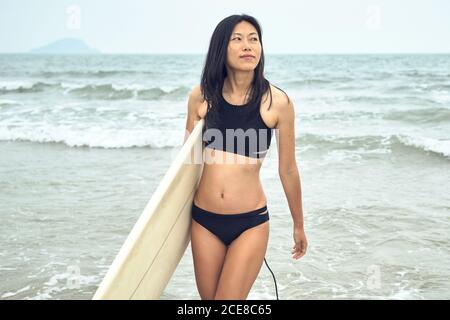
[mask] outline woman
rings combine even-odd
[[[205,158],[203,171],[192,207],[191,243],[197,288],[202,299],[246,299],[262,265],[267,247],[269,232],[269,215],[266,198],[259,179],[259,171],[265,154],[269,148],[273,130],[276,132],[279,157],[279,173],[293,219],[294,246],[292,251],[294,260],[305,255],[307,244],[303,223],[300,180],[295,157],[294,106],[286,93],[270,84],[264,77],[264,57],[260,27],[255,18],[247,15],[231,15],[218,24],[212,36],[202,75],[201,84],[193,88],[189,98],[185,141],[199,119],[204,118],[206,124],[203,138],[205,142]]]

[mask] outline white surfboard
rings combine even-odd
[[[190,241],[191,221],[191,206],[203,169],[203,152],[202,131],[204,124],[204,119],[200,119],[183,145],[134,226],[113,262],[95,294],[92,299],[159,299],[181,259]]]

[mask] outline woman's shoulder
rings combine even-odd
[[[200,84],[196,84],[191,90],[190,94],[189,99],[194,105],[196,109],[197,114],[200,118],[204,118],[206,114],[206,106],[207,108],[206,102],[204,99]]]
[[[288,104],[291,99],[285,91],[277,86],[276,86],[271,83],[270,82],[270,87],[272,95],[273,103],[276,105]]]
[[[267,97],[262,100],[267,102],[266,103],[267,107],[270,103],[270,108],[273,112],[273,113],[278,119],[278,115],[286,110],[292,101],[288,94],[282,89],[270,83],[270,93],[268,92],[266,93]]]
[[[270,87],[272,95],[272,105],[271,103],[272,115],[273,113],[275,120],[276,118],[274,127],[277,128],[279,123],[280,115],[287,114],[291,105],[292,105],[292,101],[288,94],[282,89],[277,86],[270,84]]]
[[[202,95],[200,84],[197,84],[191,89],[189,98],[196,102],[201,103],[203,100],[203,93]]]

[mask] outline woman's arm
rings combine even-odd
[[[303,213],[300,177],[296,162],[295,151],[295,117],[294,106],[291,99],[290,103],[286,102],[280,107],[276,129],[277,144],[279,159],[279,165],[278,172],[286,195],[293,220],[294,226],[303,227]]]
[[[294,237],[293,257],[295,259],[299,259],[306,253],[307,241],[304,229],[304,223],[300,175],[297,167],[295,153],[295,115],[294,106],[291,100],[282,104],[279,109],[276,130],[276,136],[279,159],[279,174],[285,194],[287,198],[293,221]]]
[[[200,120],[200,116],[198,114],[199,98],[201,94],[200,87],[200,85],[196,85],[191,91],[188,101],[187,120],[186,118],[185,134],[183,144],[185,143],[193,129],[196,123],[196,122]]]

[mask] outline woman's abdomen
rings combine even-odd
[[[266,204],[266,198],[259,177],[259,168],[254,168],[233,166],[221,165],[207,165],[205,164],[200,182],[194,197],[196,205],[206,210],[218,213],[239,213],[253,210],[261,207]]]

